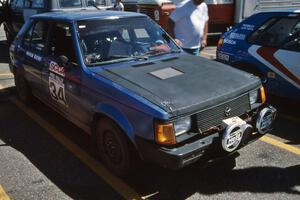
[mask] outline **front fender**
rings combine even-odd
[[[111,105],[102,103],[98,103],[96,107],[96,113],[102,114],[108,117],[114,121],[124,132],[133,143],[135,144],[133,127],[125,115],[119,110]]]

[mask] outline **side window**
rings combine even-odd
[[[299,29],[300,25],[299,24],[299,19],[295,18],[274,18],[270,20],[269,20],[249,37],[248,40],[251,43],[258,44],[264,46],[280,48],[288,48],[287,43],[287,42],[291,42],[295,40],[296,39],[297,41],[297,36]],[[298,38],[299,40],[299,35]]]
[[[51,36],[50,47],[50,54],[55,57],[58,57],[62,55],[66,56],[71,62],[76,63],[76,58],[75,51],[72,34],[71,33],[70,26],[67,24],[63,24],[57,23],[59,24],[55,24],[52,30]]]
[[[24,35],[23,44],[25,47],[30,48],[33,50],[35,50],[41,52],[44,50],[46,42],[48,30],[48,26],[47,22],[42,21],[38,21],[32,26],[28,30]]]
[[[31,37],[34,25],[31,25],[29,29],[25,32],[23,39],[23,44],[25,47],[29,48],[30,46]]]
[[[43,21],[40,21],[35,24],[35,25],[32,32],[31,43],[31,47],[33,47],[37,50],[39,51],[43,51],[44,50],[47,37],[48,29],[48,23]]]
[[[274,24],[276,20],[277,22],[277,18],[272,18],[270,19],[261,26],[253,33],[252,34],[248,39],[248,42],[253,43],[257,43],[260,38],[261,38],[263,33],[273,24]]]

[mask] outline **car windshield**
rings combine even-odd
[[[102,20],[93,20],[79,21],[77,24],[80,44],[86,65],[90,66],[136,59],[146,59],[150,56],[154,56],[169,53],[178,52],[181,50],[166,33],[157,25],[151,20],[145,17],[137,17],[133,18],[118,18]]]

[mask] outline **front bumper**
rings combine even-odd
[[[226,133],[226,130],[219,132],[214,133],[208,136],[197,139],[190,142],[186,142],[170,147],[165,146],[165,147],[160,146],[154,143],[140,138],[136,138],[136,143],[139,151],[145,161],[149,161],[157,164],[163,167],[173,169],[178,169],[197,161],[201,159],[212,160],[227,156],[251,142],[256,140],[262,136],[267,132],[265,128],[263,133],[257,130],[256,127],[254,127],[243,132],[242,137],[237,147],[232,150],[224,148],[224,135],[231,133]],[[261,110],[257,115],[258,116],[253,116],[252,124],[258,124],[258,120],[260,120],[265,117],[261,115],[262,111],[266,114],[266,108],[272,110],[272,118],[266,118],[269,120],[274,121],[276,114],[276,109],[270,106]],[[252,127],[249,123],[247,127]],[[271,127],[268,128],[271,130]],[[225,139],[227,141],[229,139]]]

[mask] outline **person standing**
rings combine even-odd
[[[115,0],[114,5],[114,10],[123,11],[124,11],[124,6],[122,2],[122,0]]]
[[[209,18],[208,13],[208,8],[206,3],[202,0],[186,0],[177,6],[177,7],[172,13],[170,17],[169,24],[169,28],[171,36],[179,40],[183,49],[188,53],[196,55],[199,55],[201,49],[206,47],[207,43],[208,23]]]

